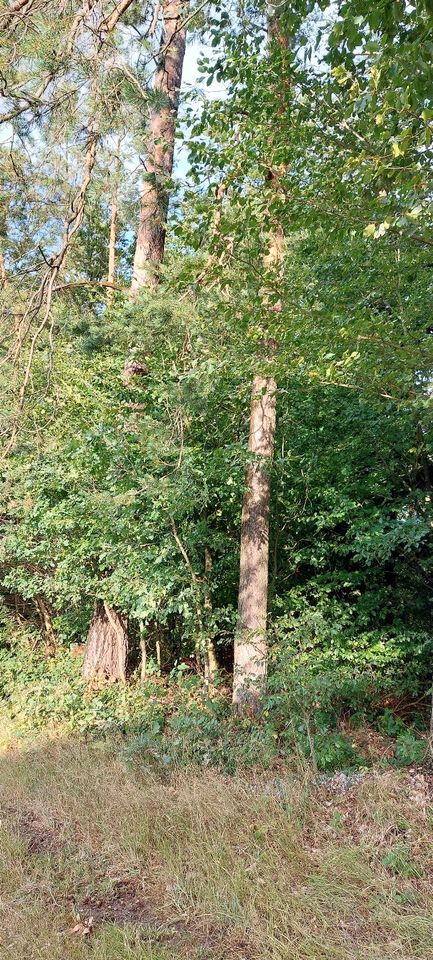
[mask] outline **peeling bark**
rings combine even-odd
[[[128,649],[128,621],[126,617],[119,614],[104,602],[97,602],[89,630],[82,672],[83,679],[90,681],[96,679],[125,681]]]

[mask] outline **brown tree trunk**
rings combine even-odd
[[[42,597],[37,597],[35,601],[41,622],[46,651],[48,655],[53,655],[57,648],[57,640],[53,625],[51,613],[47,604]]]
[[[233,702],[235,711],[241,715],[255,715],[259,711],[266,683],[268,651],[267,644],[267,613],[269,558],[269,520],[271,487],[270,466],[273,455],[276,420],[276,398],[277,386],[273,377],[261,374],[253,377],[249,449],[256,457],[247,469],[247,488],[244,495],[241,528],[240,571],[237,632],[235,638],[234,655]],[[277,345],[267,334],[269,313],[282,312],[282,301],[275,298],[275,287],[281,282],[285,240],[282,226],[275,218],[271,218],[268,248],[263,260],[265,282],[260,292],[264,317],[263,328],[263,341],[268,362]],[[277,43],[281,50],[289,50],[288,40],[281,30],[279,17],[273,4],[268,4],[268,44]],[[280,176],[286,171],[283,167],[279,170],[269,169],[268,176],[274,198],[280,191]],[[288,83],[283,69],[278,93],[284,93]],[[280,97],[278,112],[284,112],[284,97]]]
[[[126,669],[128,646],[128,622],[125,616],[117,614],[115,610],[104,602],[97,602],[89,630],[82,671],[82,675],[85,680],[104,679],[126,681]]]
[[[267,645],[267,614],[269,559],[269,520],[271,487],[270,468],[274,450],[277,384],[272,376],[256,375],[253,380],[250,422],[249,450],[256,458],[248,465],[246,478],[247,488],[244,495],[241,526],[240,571],[238,606],[238,620],[234,648],[233,706],[237,714],[254,716],[259,711],[266,683],[268,650]],[[264,312],[282,312],[281,299],[275,300],[275,284],[280,280],[284,251],[284,234],[280,224],[273,223],[270,235],[267,254],[262,258],[266,282],[260,291]],[[267,336],[264,323],[264,343],[268,364],[272,353],[277,347],[275,341]],[[279,188],[279,179],[272,177],[275,194]]]
[[[8,280],[3,253],[0,250],[0,288],[5,288],[8,284]]]
[[[240,574],[237,633],[235,638],[233,700],[235,710],[242,715],[255,714],[258,710],[266,679],[267,665],[267,644],[266,635],[269,545],[270,467],[273,454],[276,417],[276,383],[272,377],[256,376],[253,381],[250,423],[249,450],[253,457],[247,468],[247,489],[244,495],[241,531]]]
[[[172,174],[176,123],[186,41],[186,28],[182,26],[189,4],[183,0],[162,0],[163,26],[158,64],[154,82],[154,90],[158,97],[158,104],[151,112],[144,185],[140,205],[140,212],[131,286],[131,297],[135,298],[142,288],[155,289],[159,282],[160,267],[163,262],[169,199],[167,183]]]

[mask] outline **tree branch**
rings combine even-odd
[[[18,406],[10,437],[4,452],[3,458],[7,457],[15,445],[19,423],[24,407],[37,342],[48,323],[50,317],[54,284],[62,266],[74,235],[80,227],[83,218],[86,197],[96,159],[97,134],[94,130],[90,135],[83,170],[83,179],[76,193],[71,202],[69,212],[65,220],[63,244],[61,248],[44,275],[39,288],[33,296],[22,319],[14,356],[18,356],[30,325],[32,317],[37,316],[45,300],[45,309],[41,320],[32,338],[22,384],[20,389]]]

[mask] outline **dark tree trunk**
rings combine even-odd
[[[87,680],[100,679],[125,681],[128,647],[128,622],[127,617],[117,614],[115,610],[104,602],[97,602],[89,629],[82,673],[83,678]]]
[[[158,65],[153,88],[158,95],[158,104],[151,112],[144,185],[140,203],[140,216],[135,251],[130,296],[134,299],[142,288],[156,288],[159,282],[159,272],[164,256],[165,240],[169,198],[167,183],[172,174],[176,123],[186,41],[186,28],[182,26],[189,4],[183,0],[162,0],[163,27]]]

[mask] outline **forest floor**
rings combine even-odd
[[[365,773],[314,780],[289,774],[227,777],[204,769],[162,774],[126,763],[119,745],[59,738],[18,739],[4,724],[0,757],[0,960],[303,960],[400,960],[433,958],[433,777],[425,770],[371,770]]]

